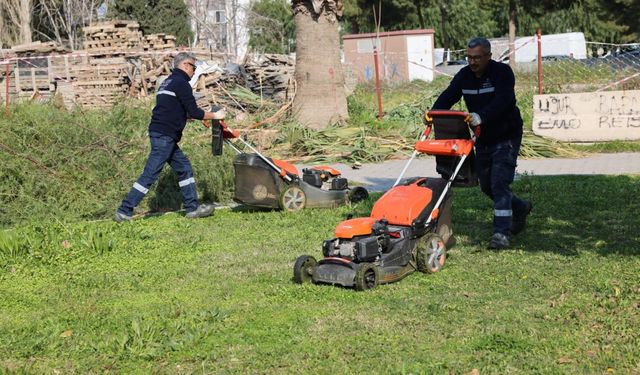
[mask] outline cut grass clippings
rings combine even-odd
[[[296,213],[273,211],[219,210],[213,217],[191,221],[174,212],[119,224],[110,221],[32,224],[0,233],[0,372],[35,373],[193,373],[240,374],[252,373],[323,374],[348,373],[410,374],[451,373],[558,373],[635,373],[640,371],[640,292],[639,177],[620,176],[526,176],[514,183],[514,191],[535,204],[526,230],[514,238],[512,250],[486,251],[491,225],[491,202],[477,189],[455,189],[453,223],[458,243],[450,252],[445,268],[433,275],[414,273],[401,281],[365,292],[330,286],[298,285],[292,282],[292,265],[299,254],[321,255],[321,241],[332,237],[334,226],[348,214],[367,215],[373,201],[331,210],[309,209]]]

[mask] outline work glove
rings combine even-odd
[[[222,120],[225,119],[226,115],[226,111],[225,109],[221,107],[216,105],[212,105],[209,111],[214,113],[214,119],[218,120]]]
[[[474,127],[481,125],[482,121],[480,116],[477,113],[473,112],[474,113],[470,113],[470,124],[473,128]]]
[[[430,123],[427,119],[427,113],[429,112],[424,112],[421,117],[422,123],[425,126],[429,124]]]

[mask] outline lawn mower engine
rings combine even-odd
[[[390,235],[387,221],[383,219],[372,224],[372,234],[354,237],[349,239],[339,238],[324,241],[322,247],[324,257],[337,257],[347,259],[356,263],[363,262],[373,262],[380,258],[382,254],[388,251],[390,247]]]
[[[341,177],[339,172],[328,167],[323,167],[326,169],[308,168],[303,168],[303,181],[317,188],[323,188],[327,190],[344,190],[348,188],[348,184],[347,179]]]

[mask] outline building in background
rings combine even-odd
[[[250,6],[250,0],[185,0],[190,13],[191,25],[194,36],[193,46],[200,46],[208,48],[215,52],[225,53],[238,62],[242,60],[247,50],[249,36],[247,24],[247,17]]]
[[[434,78],[434,30],[430,29],[397,31],[366,34],[353,34],[344,36],[344,59],[345,65],[355,77],[358,82],[366,82],[375,79],[374,46],[377,46],[380,78],[389,82],[400,82],[418,79],[431,82]]]

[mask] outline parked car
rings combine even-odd
[[[547,56],[542,56],[542,59],[540,59],[544,62],[549,61],[557,62],[555,61],[565,61],[574,59],[570,56],[564,55],[549,55]],[[537,61],[537,59],[536,59],[532,61]]]
[[[640,69],[640,47],[620,52],[613,53],[600,58],[597,57],[586,59],[585,62],[586,66],[607,67],[617,70],[622,69],[627,69],[631,68],[636,70]]]

